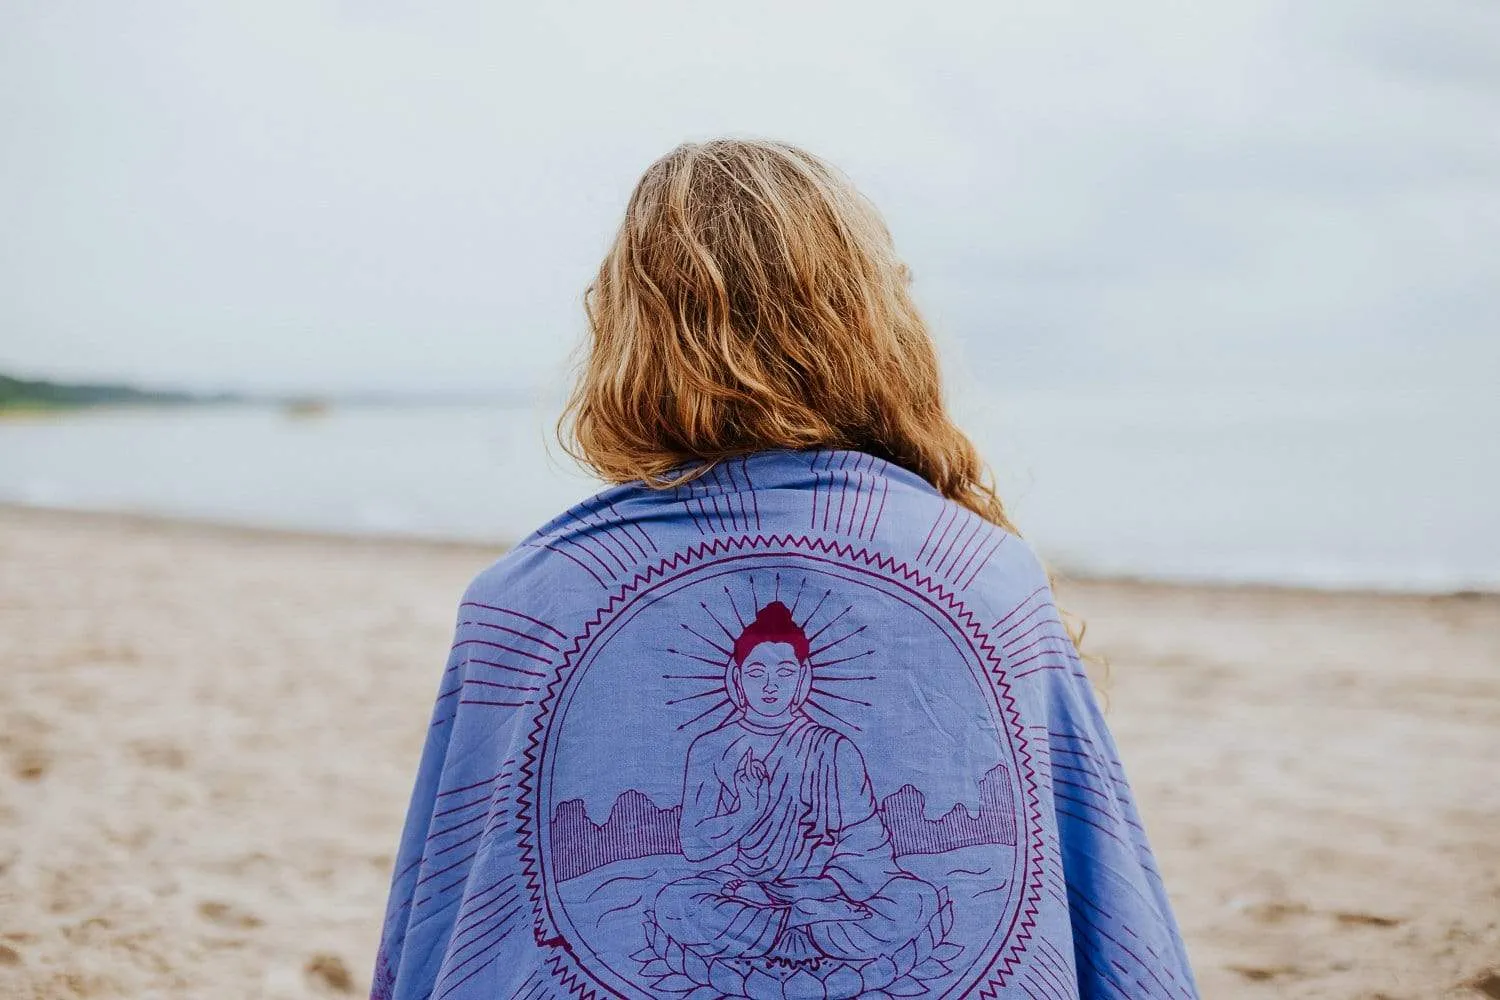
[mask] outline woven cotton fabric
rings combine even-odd
[[[1024,542],[945,499],[914,474],[859,451],[767,452],[724,463],[679,489],[611,488],[554,519],[477,577],[463,596],[398,852],[372,993],[382,1000],[821,998],[1194,998],[1195,982],[1119,756],[1036,557]]]

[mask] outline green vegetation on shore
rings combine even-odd
[[[0,374],[0,412],[51,411],[100,406],[131,405],[178,405],[229,402],[239,398],[229,394],[207,395],[187,392],[144,389],[126,384],[104,383],[63,383],[46,380],[24,379]]]
[[[291,417],[319,416],[334,406],[363,406],[394,407],[418,405],[530,405],[530,392],[521,390],[478,392],[391,390],[346,391],[342,393],[208,392],[156,389],[114,382],[77,383],[25,378],[0,373],[0,416],[59,413],[91,408],[211,405],[218,404],[254,404],[280,407]]]

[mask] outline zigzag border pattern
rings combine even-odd
[[[606,1000],[612,994],[602,993],[586,976],[571,943],[548,923],[538,855],[537,774],[548,718],[562,686],[564,672],[581,655],[596,633],[640,592],[716,557],[731,557],[770,549],[772,554],[825,556],[877,571],[920,591],[932,602],[941,607],[991,669],[991,678],[1003,711],[1011,725],[1026,803],[1027,851],[1023,896],[1009,935],[989,961],[981,980],[954,1000],[975,993],[984,1000],[998,1000],[999,992],[1014,976],[1033,937],[1039,913],[1045,852],[1039,786],[1025,731],[1007,679],[1001,649],[991,642],[980,621],[946,585],[894,558],[851,543],[793,534],[747,535],[707,539],[676,552],[615,588],[571,642],[546,688],[522,753],[518,781],[518,806],[515,815],[523,877],[533,905],[533,934],[536,947],[553,951],[543,962],[559,985],[578,1000]]]

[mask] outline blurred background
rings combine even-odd
[[[1438,591],[1500,586],[1500,531],[1494,529],[1500,357],[1500,8],[1483,0],[1276,2],[1061,4],[514,5],[342,3],[8,5],[0,38],[0,375],[227,396],[213,405],[72,410],[12,382],[0,427],[0,499],[20,504],[129,510],[321,530],[513,541],[596,486],[547,446],[582,321],[580,298],[643,166],[680,141],[728,133],[788,138],[840,164],[885,212],[945,353],[957,408],[993,463],[1022,528],[1060,566],[1092,573]]]
[[[462,589],[500,550],[598,487],[550,442],[584,324],[581,298],[646,164],[682,141],[731,134],[789,139],[840,165],[885,213],[941,349],[955,408],[992,463],[1017,522],[1066,581],[1059,600],[1089,624],[1085,649],[1112,665],[1098,679],[1206,998],[1500,999],[1500,391],[1500,6],[1492,0],[1275,0],[754,4],[348,0],[68,2],[0,2],[0,995],[37,1000],[132,997],[312,998],[356,994],[368,986],[397,836]]]

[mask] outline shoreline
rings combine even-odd
[[[342,532],[240,523],[229,521],[161,513],[49,506],[0,500],[0,516],[45,520],[55,518],[75,521],[80,524],[119,528],[132,531],[155,530],[168,533],[251,540],[322,543],[355,547],[387,546],[399,549],[419,548],[487,554],[497,558],[513,546],[508,542],[494,542],[405,534],[389,534],[370,532]]]
[[[0,514],[19,517],[58,518],[134,530],[147,529],[253,539],[318,542],[359,547],[386,546],[397,549],[428,548],[449,551],[468,551],[499,559],[514,543],[427,535],[360,531],[343,532],[245,523],[164,513],[50,506],[0,500]],[[1049,563],[1059,589],[1083,586],[1119,586],[1145,588],[1167,592],[1207,590],[1249,594],[1280,594],[1408,600],[1500,601],[1500,588],[1406,589],[1390,587],[1357,587],[1122,574],[1091,573]]]

